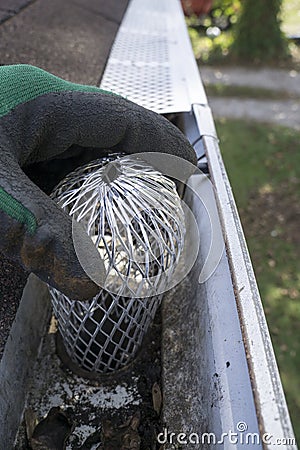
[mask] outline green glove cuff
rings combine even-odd
[[[32,212],[28,210],[25,206],[9,194],[2,188],[0,186],[0,210],[4,211],[8,215],[14,219],[15,219],[20,223],[24,224],[28,232],[33,235],[36,230],[37,226],[36,219]]]
[[[72,83],[64,80],[39,68],[29,65],[9,65],[7,66],[0,66],[0,118],[2,117],[21,103],[25,103],[47,93],[67,91],[98,92],[113,94],[96,87]]]

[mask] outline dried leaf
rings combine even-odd
[[[58,407],[53,407],[49,412],[46,418],[40,421],[33,431],[30,441],[31,446],[32,450],[65,450],[66,446],[66,440],[70,435],[72,431],[73,427],[69,419],[63,411]]]
[[[31,409],[29,408],[25,410],[24,417],[26,429],[26,433],[28,440],[30,440],[36,427],[38,423],[38,419],[36,413]]]
[[[102,424],[103,428],[102,437],[103,442],[98,449],[105,450],[139,450],[141,441],[138,431],[138,429],[140,422],[140,413],[138,412],[131,417],[122,424],[116,427],[110,420],[105,420]]]
[[[158,383],[156,382],[155,382],[152,387],[152,395],[153,407],[156,413],[159,415],[161,410],[162,404],[162,395],[160,387]]]

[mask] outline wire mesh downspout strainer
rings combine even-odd
[[[66,212],[83,225],[100,253],[106,270],[106,277],[98,295],[89,301],[73,301],[55,289],[50,287],[52,303],[66,351],[71,359],[87,371],[106,373],[119,369],[133,359],[161,301],[162,293],[167,289],[184,244],[185,224],[184,215],[174,183],[140,159],[132,156],[112,155],[90,163],[69,174],[55,189],[51,196]]]

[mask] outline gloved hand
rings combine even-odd
[[[36,162],[45,161],[63,154],[74,144],[84,147],[94,147],[130,153],[141,152],[163,152],[180,156],[196,164],[196,159],[194,151],[181,132],[164,118],[122,98],[94,87],[75,84],[63,80],[40,69],[29,65],[0,66],[0,250],[19,263],[27,270],[32,272],[73,299],[88,299],[95,295],[100,288],[86,275],[79,262],[73,246],[71,218],[29,179],[22,170],[26,165]]]

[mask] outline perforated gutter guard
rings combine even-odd
[[[196,149],[197,153],[202,152],[204,147],[210,173],[215,189],[215,196],[226,244],[226,251],[240,324],[239,331],[235,330],[237,339],[238,332],[242,332],[248,368],[247,376],[251,384],[260,434],[269,433],[286,443],[281,448],[293,449],[297,448],[292,442],[293,432],[269,333],[256,281],[236,206],[220,152],[212,115],[206,97],[193,54],[179,0],[131,0],[130,4],[117,35],[101,84],[102,88],[111,90],[147,108],[160,113],[190,112],[185,116],[191,139],[200,138],[202,145]],[[242,404],[241,395],[234,390],[235,378],[227,377],[227,388],[231,393],[229,409],[223,415],[224,426],[234,426],[233,418],[229,418],[238,403]],[[216,290],[222,288],[216,279],[212,292],[216,302]],[[272,444],[264,443],[264,449],[275,448]],[[219,341],[219,352],[224,351],[224,344]],[[217,301],[224,302],[225,298],[219,297]],[[230,316],[228,316],[228,327],[230,327]],[[228,348],[225,353],[231,353]],[[244,391],[242,395],[248,396]],[[221,333],[218,339],[222,339]]]
[[[162,114],[178,112],[190,111],[193,104],[207,104],[207,99],[202,84],[199,79],[199,74],[181,12],[179,2],[175,1],[157,0],[146,1],[142,0],[134,0],[130,3],[116,37],[101,83],[101,88],[113,91],[142,106]]]

